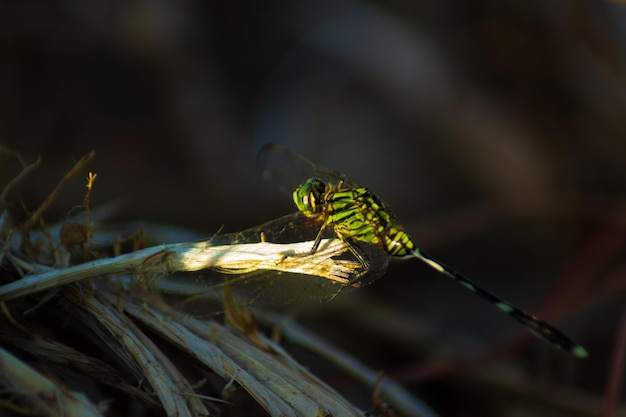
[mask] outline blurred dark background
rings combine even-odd
[[[193,229],[207,237],[224,224],[224,231],[236,231],[294,211],[292,202],[261,180],[255,170],[255,155],[264,142],[280,143],[314,161],[346,173],[388,200],[415,241],[429,252],[512,301],[556,321],[592,352],[591,360],[573,365],[575,386],[600,397],[606,387],[617,326],[624,307],[624,242],[626,175],[626,8],[617,1],[427,1],[397,2],[317,1],[311,2],[93,1],[3,2],[0,6],[0,142],[31,161],[41,154],[42,166],[11,192],[16,218],[37,207],[72,164],[91,149],[97,152],[90,169],[98,174],[92,195],[92,207],[119,200],[125,204],[114,220],[159,222]],[[444,330],[456,326],[479,339],[477,353],[519,331],[515,324],[490,307],[413,262],[393,267],[385,278],[362,292],[396,304],[415,317],[435,319]],[[80,178],[67,187],[45,219],[50,222],[62,220],[70,208],[82,202],[85,182]],[[0,179],[3,185],[20,170],[14,158],[0,156]],[[383,360],[373,366],[391,367]],[[537,347],[545,356],[550,348]]]

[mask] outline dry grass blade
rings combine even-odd
[[[153,409],[158,409],[158,403],[153,396],[139,388],[126,382],[115,368],[106,362],[84,354],[77,350],[58,342],[45,340],[40,338],[27,338],[14,335],[5,338],[0,332],[0,342],[18,351],[23,352],[36,359],[53,367],[61,368],[68,367],[82,375],[88,375],[94,380],[116,389],[124,392],[129,396],[137,399]]]
[[[39,222],[43,214],[52,204],[69,181],[82,171],[85,167],[95,156],[95,151],[93,151],[88,154],[83,156],[64,176],[48,196],[31,215],[24,225],[22,230],[28,231]]]
[[[162,312],[150,307],[141,307],[126,301],[122,305],[131,315],[174,344],[196,358],[226,380],[235,379],[271,416],[322,416],[326,415],[341,416],[362,416],[363,412],[355,408],[341,397],[336,392],[300,367],[296,368],[288,365],[293,361],[281,352],[269,352],[264,350],[232,330],[212,321],[201,321],[191,318],[178,322],[170,320]]]
[[[13,398],[13,411],[25,415],[67,416],[72,417],[103,416],[102,411],[96,407],[82,394],[68,389],[62,386],[59,381],[53,380],[41,374],[7,351],[0,347],[0,385],[4,394],[11,394]]]
[[[117,357],[126,360],[129,369],[136,371],[138,379],[145,378],[153,389],[168,416],[206,416],[211,415],[199,399],[195,397],[188,397],[183,393],[192,392],[192,387],[187,382],[183,376],[171,362],[158,348],[131,320],[116,309],[113,303],[103,303],[91,294],[87,294],[74,290],[65,291],[71,300],[75,302],[71,304],[70,309],[81,309],[84,314],[75,315],[82,318],[90,329],[97,331],[101,340],[106,343],[111,350],[115,352]]]
[[[19,154],[4,147],[0,145],[0,152],[13,155],[17,158],[21,165],[22,169],[9,183],[5,185],[3,189],[0,193],[0,205],[4,206],[7,202],[7,197],[10,191],[31,172],[38,168],[41,162],[41,156],[38,156],[35,162],[29,164],[22,160]]]
[[[308,350],[324,358],[365,384],[373,388],[377,386],[381,393],[400,411],[407,416],[422,417],[436,417],[436,413],[427,405],[414,397],[409,393],[398,383],[386,377],[380,378],[380,373],[366,366],[354,357],[290,320],[285,319],[277,314],[266,314],[261,318],[280,326],[281,334],[291,342],[304,347]]]
[[[210,267],[234,274],[266,269],[320,276],[335,282],[347,283],[350,276],[361,266],[354,262],[334,259],[333,257],[347,251],[346,243],[338,239],[325,239],[317,252],[312,255],[285,257],[285,253],[307,253],[313,242],[301,242],[289,244],[276,244],[268,242],[212,246],[211,241],[162,245],[107,259],[95,260],[63,269],[27,276],[19,280],[0,286],[0,301],[5,301],[78,281],[110,274],[137,273],[148,273],[191,272]]]

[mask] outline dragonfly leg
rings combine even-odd
[[[328,224],[324,223],[321,227],[311,248],[308,252],[304,253],[297,253],[283,254],[283,259],[287,257],[304,257],[314,255],[317,251],[321,242],[323,234],[324,231]]]
[[[305,255],[309,256],[315,254],[320,245],[323,234],[324,231],[327,226],[327,223],[324,223],[320,228],[313,245],[310,251]]]
[[[348,245],[348,248],[352,254],[357,260],[360,265],[361,265],[361,269],[357,275],[349,281],[346,285],[350,286],[354,285],[357,281],[371,270],[371,264],[369,260],[353,243],[351,240],[346,240],[346,244]]]
[[[349,282],[345,284],[340,286],[338,290],[328,299],[323,303],[325,304],[333,300],[343,289],[347,287],[352,286],[358,287],[360,285],[357,285],[359,280],[370,271],[371,267],[370,261],[365,257],[363,253],[358,249],[350,239],[344,239],[349,249],[352,254],[356,259],[361,266],[360,272],[353,277]]]

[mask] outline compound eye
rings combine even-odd
[[[326,191],[326,185],[323,181],[318,178],[313,178],[309,180],[310,182],[310,194],[316,199],[314,200],[320,201],[322,200]]]
[[[318,215],[321,209],[320,203],[323,201],[326,185],[323,181],[316,177],[312,177],[294,191],[293,196],[293,200],[300,212],[301,212],[308,217],[314,217]]]

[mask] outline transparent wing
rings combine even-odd
[[[225,288],[231,288],[235,297],[240,304],[248,306],[283,308],[287,309],[297,303],[298,307],[314,304],[324,303],[334,298],[338,293],[355,288],[351,285],[329,280],[316,276],[267,270],[253,272],[237,275],[230,275],[210,270],[206,270],[200,273],[178,274],[170,277],[160,288],[161,294],[167,294],[170,301],[176,310],[199,316],[209,315],[221,312],[223,292]]]
[[[293,152],[279,145],[273,144],[266,144],[260,150],[257,157],[257,168],[259,172],[264,179],[273,183],[284,193],[290,193],[307,180],[312,177],[318,177],[324,181],[334,184],[341,182],[350,187],[357,187],[358,185],[346,175],[336,171],[320,166]]]

